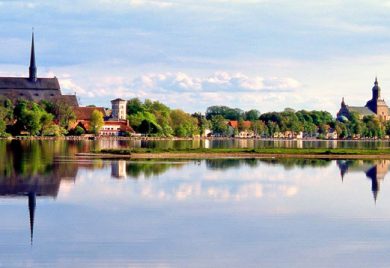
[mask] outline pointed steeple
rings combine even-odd
[[[341,107],[345,107],[346,106],[345,101],[343,96],[342,98]]]
[[[377,199],[379,191],[372,191],[375,205],[376,205],[377,201]]]
[[[372,89],[372,95],[373,95],[372,99],[375,101],[379,99],[380,99],[381,95],[381,89],[380,89],[377,77],[375,77],[374,87]],[[375,110],[376,112],[376,109]]]
[[[30,240],[31,246],[33,243],[34,225],[34,220],[36,204],[36,195],[34,192],[30,192],[29,194],[28,192],[28,204],[29,208],[30,224]]]
[[[33,82],[36,82],[37,78],[37,71],[35,59],[35,55],[34,40],[34,30],[32,33],[31,56],[30,57],[29,75],[29,80]]]

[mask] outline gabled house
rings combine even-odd
[[[253,138],[254,136],[254,132],[255,131],[251,130],[251,125],[252,125],[250,121],[242,121],[242,125],[240,127],[240,122],[236,120],[231,120],[226,124],[228,124],[229,132],[228,130],[229,136],[232,136],[240,138]],[[242,128],[240,131],[239,128]]]

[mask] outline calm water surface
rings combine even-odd
[[[65,156],[97,145],[82,143],[0,143],[0,267],[94,267],[308,267],[388,267],[390,263],[390,187],[385,179],[390,165],[389,161],[340,161],[288,159],[284,160],[252,160],[154,161],[74,161]]]

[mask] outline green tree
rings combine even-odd
[[[42,135],[45,136],[53,136],[57,137],[62,136],[68,133],[67,132],[64,128],[61,127],[61,126],[54,124],[52,124],[46,127],[46,128],[42,130]]]
[[[144,106],[143,103],[138,99],[140,98],[133,98],[127,101],[127,114],[130,115],[136,114],[140,112],[141,114],[144,110]]]
[[[181,110],[177,109],[178,110],[172,110],[170,114],[171,122],[171,126],[174,132],[175,136],[182,137],[191,137],[199,133],[198,124],[198,120],[190,115]]]
[[[199,131],[199,135],[204,135],[206,129],[210,129],[210,123],[206,118],[205,116],[200,113],[195,113],[191,116],[197,119],[197,123]]]
[[[255,120],[257,121],[252,122],[251,127],[252,131],[256,134],[254,135],[262,135],[266,133],[266,126],[264,122],[260,120]]]
[[[258,110],[254,109],[250,110],[245,112],[245,120],[252,121],[258,120],[260,116],[260,112]]]
[[[228,133],[228,127],[226,121],[226,119],[221,115],[216,115],[211,118],[211,127],[214,134],[218,134],[225,135]]]
[[[42,129],[47,127],[51,124],[53,124],[53,120],[54,116],[48,113],[40,106],[36,103],[30,102],[24,100],[20,100],[16,105],[14,111],[14,115],[17,122],[15,126],[16,132],[20,133],[20,131],[24,130],[28,131],[32,135],[37,135],[41,134]]]
[[[4,107],[0,107],[0,137],[2,137],[6,136],[6,123],[5,119],[6,109]]]
[[[97,135],[104,124],[104,120],[103,113],[97,110],[95,110],[91,113],[90,124],[90,130],[93,134]]]
[[[363,121],[365,125],[365,136],[368,137],[377,138],[381,138],[384,136],[385,130],[381,123],[377,117],[370,115],[372,116],[367,116],[363,117]]]
[[[206,111],[206,119],[210,120],[213,117],[217,115],[221,115],[223,118],[231,120],[239,120],[239,119],[244,117],[244,111],[240,109],[236,108],[232,108],[225,106],[210,106],[212,107],[208,107]]]

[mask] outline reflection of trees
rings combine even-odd
[[[293,158],[285,158],[281,159],[260,159],[261,162],[264,162],[273,165],[280,165],[282,166],[286,169],[291,169],[295,167],[305,168],[306,167],[327,167],[331,164],[332,160],[326,159],[313,159]]]
[[[245,166],[254,167],[258,166],[261,163],[256,159],[209,159],[204,161],[206,161],[206,166],[208,169],[215,170],[220,169],[237,168],[241,166]]]
[[[325,167],[330,166],[331,160],[323,159],[301,159],[288,158],[284,159],[214,159],[206,160],[206,164],[207,168],[212,169],[218,169],[237,168],[241,166],[257,167],[262,163],[266,163],[270,165],[278,165],[282,166],[286,169],[290,169],[296,167],[302,167],[300,168],[309,167]]]
[[[142,175],[146,178],[147,178],[165,173],[167,171],[171,168],[175,167],[176,168],[181,168],[185,163],[186,162],[181,163],[157,162],[153,161],[149,161],[147,162],[133,162],[127,163],[126,168],[127,175],[134,178],[138,178]]]
[[[73,162],[62,164],[55,161],[55,157],[59,155],[65,155],[74,150],[78,150],[72,144],[64,141],[16,141],[18,140],[8,141],[0,140],[0,196],[7,196],[11,197],[18,196],[24,196],[28,197],[28,201],[31,245],[33,243],[34,221],[37,196],[47,196],[56,197],[60,187],[61,180],[67,179],[74,180],[77,173],[77,163]]]
[[[77,172],[77,168],[76,163],[61,164],[55,161],[55,157],[64,153],[70,146],[67,142],[56,141],[20,141],[14,140],[12,141],[0,141],[0,153],[2,161],[0,161],[0,195],[23,195],[30,192],[34,192],[38,195],[56,196],[57,195],[61,179],[74,179]]]

